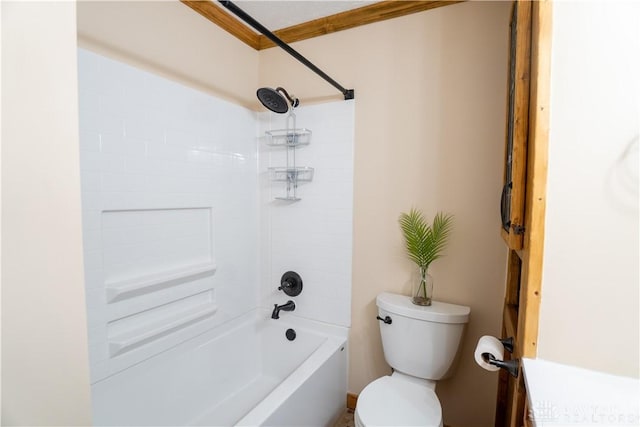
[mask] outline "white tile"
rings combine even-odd
[[[136,157],[143,157],[147,154],[146,146],[147,142],[145,140],[131,137],[126,137],[122,135],[108,134],[100,134],[101,148],[101,152],[107,154],[118,154]]]
[[[149,144],[147,151],[147,156],[151,158],[167,159],[180,160],[187,160],[186,151],[184,148],[163,144]]]
[[[82,72],[78,73],[79,92],[93,91],[98,89],[100,79],[100,59],[95,56],[97,55],[83,49],[78,49],[78,67]]]
[[[99,92],[95,88],[89,87],[89,83],[79,81],[79,86],[83,90],[79,90],[78,97],[78,106],[79,110],[88,113],[99,114],[101,110],[100,103],[100,99]]]
[[[93,132],[97,133],[100,131],[101,119],[101,113],[85,110],[79,109],[79,126],[80,132],[85,132],[89,133]]]
[[[101,192],[92,192],[88,191],[81,194],[81,202],[83,211],[83,215],[86,212],[98,211],[102,209],[102,196]]]
[[[168,126],[165,132],[166,140],[167,144],[183,146],[190,147],[198,144],[199,136],[191,132],[187,124],[186,129],[182,129]]]
[[[83,225],[83,230],[101,230],[101,214],[100,210],[91,210],[86,208],[83,203],[82,221]]]
[[[117,154],[101,153],[100,156],[101,159],[100,164],[100,170],[104,172],[122,172],[124,169],[125,160],[124,156]]]
[[[142,192],[147,186],[148,177],[143,174],[136,174],[112,173],[106,172],[102,174],[102,190],[105,192]]]
[[[85,268],[89,270],[100,270],[102,267],[102,255],[99,247],[97,248],[91,249],[85,246],[84,251],[84,260]],[[93,230],[87,234],[94,233],[99,233],[99,230]],[[100,241],[99,237],[92,236],[98,241]]]
[[[89,355],[91,365],[106,361],[109,357],[108,346],[104,343],[98,343],[89,346]]]
[[[98,320],[103,318],[103,313],[100,311],[104,310],[105,300],[105,294],[104,290],[100,289],[87,289],[85,294],[87,302],[89,321],[90,322],[95,319]]]
[[[113,114],[101,113],[99,119],[99,127],[98,129],[101,134],[124,135],[124,121],[119,115]]]
[[[90,372],[90,382],[93,384],[102,379],[106,378],[109,374],[109,365],[108,361],[92,361],[90,367],[91,367]]]
[[[80,128],[85,136],[100,135],[100,140],[85,138],[81,161],[83,193],[83,236],[85,256],[85,277],[90,315],[89,334],[91,345],[91,376],[93,382],[166,349],[163,345],[150,344],[126,358],[103,359],[107,336],[105,326],[110,314],[105,314],[104,281],[165,270],[177,265],[216,257],[220,262],[220,271],[211,280],[219,289],[220,307],[229,307],[218,319],[228,319],[256,306],[259,300],[258,255],[258,211],[256,115],[251,111],[89,52],[79,52],[79,70],[83,100],[80,113]],[[176,285],[180,292],[151,295],[137,297],[145,304],[126,305],[131,310],[144,310],[187,296],[181,293],[196,285]],[[201,217],[187,213],[179,208],[213,206],[216,211],[213,238],[207,224],[203,232]],[[143,209],[139,214],[131,213],[126,220],[102,211]],[[155,218],[145,214],[151,209],[169,210],[166,216]]]
[[[83,248],[85,252],[85,269],[91,268],[87,259],[86,255],[87,251],[93,251],[100,250],[101,246],[101,234],[99,230],[92,229],[88,230],[83,230]]]
[[[150,163],[150,159],[143,157],[126,157],[124,160],[124,169],[125,173],[134,174],[149,174],[152,169]]]
[[[109,71],[105,71],[101,77],[100,95],[100,101],[101,113],[113,116],[122,116],[122,112],[123,106],[126,102],[123,91],[118,82],[113,82],[107,77]]]
[[[164,142],[165,140],[165,131],[162,122],[147,119],[145,111],[140,114],[129,114],[124,120],[124,135],[128,138],[143,140],[147,141]]]
[[[101,179],[100,172],[92,169],[82,169],[81,172],[81,188],[83,192],[89,192],[100,191],[101,185]]]
[[[263,277],[268,276],[265,282],[277,282],[283,271],[293,269],[304,275],[305,285],[304,297],[301,298],[299,315],[314,319],[348,326],[350,314],[353,169],[353,116],[349,111],[354,107],[336,103],[300,108],[298,115],[297,126],[313,129],[311,145],[299,148],[296,155],[297,164],[317,168],[313,182],[299,186],[298,193],[303,200],[290,205],[274,202],[263,196],[266,219],[262,222],[272,230],[267,234],[269,242],[262,251],[269,251],[269,266],[263,269]],[[286,159],[286,153],[263,145],[258,145],[260,170],[268,166],[282,166]],[[263,129],[284,127],[283,118],[259,116],[259,126]],[[266,188],[273,195],[284,194],[284,185],[277,183]],[[278,298],[267,286],[263,285],[262,296]],[[330,110],[336,107],[343,112],[336,113]]]
[[[104,276],[102,268],[95,270],[87,269],[85,266],[84,278],[85,276],[85,283],[86,289],[94,289],[92,288],[100,289],[104,291]]]

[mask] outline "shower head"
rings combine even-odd
[[[274,89],[265,87],[257,90],[257,97],[264,106],[273,112],[282,114],[289,111],[289,103],[293,109],[298,106],[299,102],[298,98],[290,96],[284,88],[280,87]]]

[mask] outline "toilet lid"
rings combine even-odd
[[[357,415],[364,426],[441,426],[442,416],[441,405],[434,391],[425,386],[401,379],[386,376],[378,379],[366,386],[358,397],[356,411]]]

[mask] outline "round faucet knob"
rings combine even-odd
[[[301,277],[297,273],[292,271],[287,271],[289,272],[284,273],[281,279],[280,286],[278,289],[283,291],[289,296],[297,296],[302,292],[303,284]]]

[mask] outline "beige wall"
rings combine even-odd
[[[31,2],[2,2],[2,191],[2,425],[90,425],[90,405],[81,230],[76,57],[76,11],[74,2],[35,3]]]
[[[178,1],[78,1],[78,38],[80,46],[125,62],[197,89],[248,107],[256,106],[255,90],[258,77],[258,52],[229,34]]]
[[[639,317],[638,138],[640,131],[640,94],[637,89],[640,66],[638,27],[640,4],[632,2],[554,2],[549,153],[545,248],[538,357],[620,375],[639,377]]]
[[[354,263],[349,390],[358,394],[366,384],[390,371],[383,358],[376,315],[375,296],[382,291],[408,293],[406,283],[413,267],[405,256],[397,220],[399,213],[416,205],[430,217],[440,209],[456,215],[456,241],[447,257],[433,265],[436,299],[471,306],[471,319],[462,350],[462,359],[455,377],[438,385],[446,423],[461,426],[492,425],[498,375],[481,370],[473,361],[474,345],[482,334],[500,334],[506,249],[499,236],[499,200],[503,167],[506,71],[509,3],[476,2],[454,5],[296,43],[294,47],[343,85],[356,91],[356,121],[354,203]],[[300,97],[304,103],[340,93],[278,49],[261,51],[261,85],[281,85]]]

